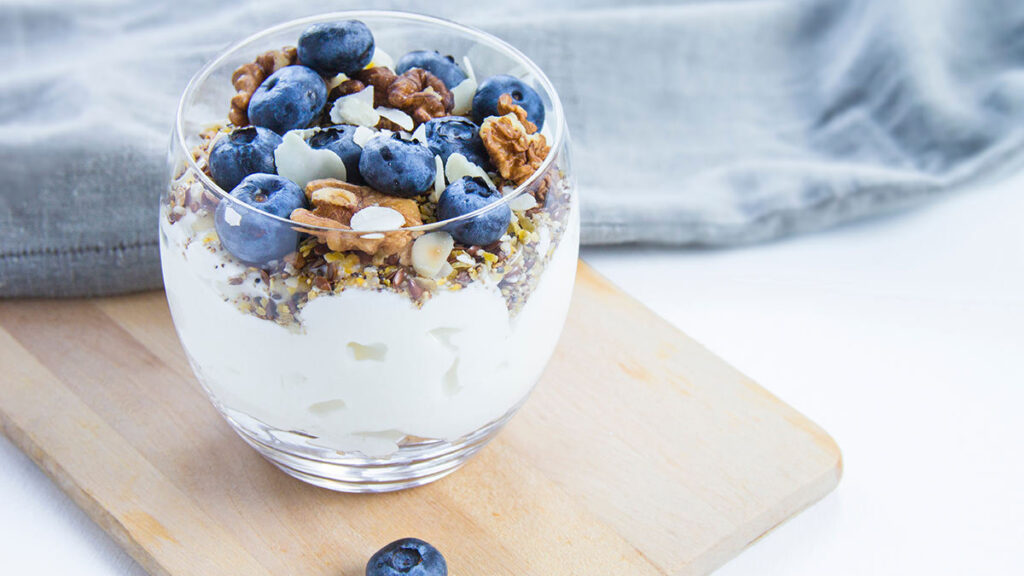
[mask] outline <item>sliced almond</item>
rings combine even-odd
[[[230,206],[226,206],[225,209],[224,216],[226,223],[233,227],[239,226],[241,222],[241,215]]]
[[[413,242],[411,253],[413,266],[417,273],[428,278],[440,277],[439,273],[443,271],[448,258],[454,246],[454,241],[451,235],[445,231],[436,231],[421,236]]]
[[[472,104],[473,98],[477,90],[477,82],[472,78],[467,78],[451,89],[454,102],[452,113],[456,115],[467,115],[472,109]]]
[[[424,123],[419,125],[412,134],[412,139],[420,142],[425,145],[429,144],[428,143],[425,133],[426,128],[426,124]]]
[[[511,210],[519,212],[525,212],[537,206],[537,202],[534,196],[528,193],[524,193],[508,202],[508,205]]]
[[[362,148],[370,140],[375,137],[378,133],[375,129],[364,126],[358,126],[353,135],[353,142]]]
[[[345,73],[341,73],[331,78],[327,79],[326,84],[328,94],[335,88],[350,78]]]
[[[398,109],[380,106],[375,109],[380,116],[391,121],[406,131],[412,131],[415,125],[412,117],[403,111]]]
[[[436,168],[435,175],[434,189],[430,196],[430,200],[436,204],[439,200],[441,195],[444,191],[446,186],[445,181],[445,177],[443,161],[439,155],[435,155],[435,164]]]
[[[350,226],[354,231],[371,230],[378,230],[382,231],[391,230],[395,230],[403,226],[406,220],[403,214],[391,208],[379,206],[368,206],[353,214],[350,221]]]
[[[468,56],[468,55],[463,57],[464,70],[467,74],[468,78],[473,80],[475,82],[477,80],[474,69]]]
[[[375,47],[374,54],[370,63],[366,68],[379,67],[393,69],[394,67],[394,60],[389,54],[377,47]]]
[[[491,188],[495,188],[494,183],[483,169],[477,165],[469,161],[464,155],[457,153],[453,153],[448,158],[445,169],[445,175],[448,182],[452,183],[466,176],[483,178]]]

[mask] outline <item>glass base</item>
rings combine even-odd
[[[377,493],[395,491],[427,484],[454,472],[490,441],[516,411],[517,406],[500,418],[470,434],[454,441],[434,440],[402,440],[396,452],[383,457],[368,457],[360,453],[345,453],[318,447],[309,443],[310,436],[274,429],[259,421],[234,411],[224,411],[227,420],[238,434],[264,457],[284,472],[302,481],[331,490],[350,493]]]

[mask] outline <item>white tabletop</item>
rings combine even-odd
[[[824,427],[837,440],[844,453],[845,475],[836,492],[778,529],[716,573],[724,576],[818,574],[1019,574],[1024,572],[1024,380],[1024,175],[978,185],[912,211],[766,245],[730,250],[586,249],[583,256],[610,279]],[[11,574],[140,575],[145,574],[5,438],[0,440],[0,571]]]

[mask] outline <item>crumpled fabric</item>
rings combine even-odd
[[[476,25],[516,45],[545,70],[559,91],[568,116],[583,208],[583,242],[590,244],[732,245],[762,241],[919,204],[971,180],[1000,173],[1021,163],[1024,137],[1024,4],[1018,0],[772,0],[620,3],[607,0],[484,2],[458,0],[446,2],[377,2],[374,7],[414,10]],[[0,3],[0,259],[0,296],[72,296],[116,293],[160,287],[156,218],[158,197],[167,180],[166,154],[177,100],[192,75],[225,45],[273,24],[323,11],[365,7],[364,3],[297,0],[282,3],[114,0],[51,1]]]

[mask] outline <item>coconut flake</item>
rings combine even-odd
[[[353,142],[362,148],[362,147],[379,133],[375,130],[364,126],[358,126],[353,134]]]
[[[445,175],[448,182],[454,182],[466,176],[483,178],[491,188],[496,188],[493,182],[487,174],[482,168],[468,160],[464,155],[458,153],[454,153],[449,156],[445,169]]]
[[[425,128],[426,124],[424,123],[418,126],[412,134],[412,139],[420,142],[425,145],[429,145],[425,133]]]
[[[445,268],[448,257],[454,246],[454,239],[447,231],[436,231],[421,236],[413,242],[411,253],[412,264],[416,272],[426,277],[440,277]]]
[[[326,83],[327,92],[329,93],[335,88],[350,78],[345,73],[340,73],[332,78],[327,79]]]
[[[311,181],[324,178],[333,178],[345,180],[347,175],[344,163],[338,155],[327,149],[312,149],[303,138],[303,130],[288,131],[284,136],[281,143],[275,150],[274,155],[278,174],[296,183],[300,188],[304,188]]]
[[[436,204],[439,200],[441,195],[444,191],[446,186],[445,183],[445,176],[443,162],[439,155],[435,155],[435,164],[436,170],[435,175],[434,190],[430,196],[430,200]]]
[[[393,122],[399,126],[404,130],[409,131],[413,130],[415,124],[411,116],[401,110],[393,108],[380,106],[375,109],[379,115]]]
[[[524,193],[508,202],[509,207],[514,211],[520,212],[524,212],[537,206],[537,202],[534,196],[528,193]]]
[[[464,115],[469,113],[472,109],[472,102],[478,86],[474,78],[470,77],[465,79],[456,86],[450,90],[454,101],[454,105],[452,113],[456,115]]]
[[[476,77],[475,72],[467,54],[466,56],[463,56],[463,62],[465,70],[469,79],[471,79],[476,83]]]
[[[389,54],[379,48],[375,47],[374,54],[370,63],[366,68],[383,67],[394,69],[394,60]]]
[[[536,248],[537,254],[546,257],[548,253],[551,243],[551,235],[550,230],[546,227],[541,227],[539,231],[539,239]]]
[[[351,124],[359,126],[372,127],[379,123],[380,116],[373,106],[374,98],[373,86],[369,86],[363,90],[355,93],[340,97],[335,101],[330,113],[331,120],[336,124]]]

